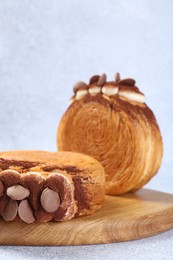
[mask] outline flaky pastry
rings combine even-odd
[[[57,144],[60,151],[71,151],[80,152],[91,156],[101,162],[105,170],[106,176],[106,194],[116,195],[131,191],[136,191],[145,185],[157,172],[161,164],[163,149],[161,134],[156,120],[154,115],[150,108],[146,105],[144,96],[135,85],[135,80],[130,78],[121,80],[119,74],[116,74],[115,81],[107,82],[105,74],[99,76],[97,75],[92,77],[88,84],[80,82],[74,92],[73,101],[63,116],[60,122],[57,135]],[[85,92],[79,92],[85,89]]]

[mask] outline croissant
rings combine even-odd
[[[71,151],[80,152],[91,156],[100,161],[104,168],[106,175],[106,194],[115,195],[122,194],[131,191],[136,191],[145,185],[157,172],[161,164],[163,150],[162,139],[158,125],[154,115],[150,108],[145,103],[145,97],[135,85],[135,80],[130,78],[121,80],[118,72],[115,77],[115,81],[106,82],[106,74],[93,76],[87,84],[83,82],[78,82],[74,87],[74,95],[70,100],[70,105],[60,121],[57,134],[57,145],[60,151]]]
[[[0,216],[6,221],[23,221],[28,224],[36,222],[38,223],[52,221],[66,221],[80,216],[89,215],[101,208],[105,192],[105,176],[103,168],[99,162],[92,158],[83,154],[66,152],[53,153],[42,151],[13,151],[9,152],[0,152]]]

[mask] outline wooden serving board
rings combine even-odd
[[[145,189],[142,190],[134,194],[128,194],[121,196],[106,196],[103,208],[91,216],[78,218],[67,222],[50,223],[40,224],[31,224],[29,225],[22,222],[8,222],[0,221],[0,244],[3,245],[72,245],[93,244],[108,243],[138,239],[154,235],[165,231],[169,229],[173,228],[173,195]]]

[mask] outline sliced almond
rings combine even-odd
[[[117,84],[120,80],[120,73],[116,73],[115,76],[115,81]]]
[[[14,185],[10,187],[7,190],[7,194],[11,199],[16,200],[22,200],[28,197],[30,193],[30,191],[26,188],[20,185]]]
[[[0,181],[0,197],[3,195],[4,191],[4,183],[3,185],[2,181]]]
[[[45,211],[49,213],[55,212],[59,207],[60,203],[60,199],[59,194],[51,189],[47,188],[45,189],[44,189],[41,195],[41,204]]]
[[[33,211],[29,205],[28,201],[27,200],[27,199],[23,200],[22,200],[19,205],[18,210],[19,217],[25,222],[29,224],[33,223],[35,220],[35,218],[33,214]]]
[[[98,81],[98,86],[103,86],[106,82],[107,77],[105,73],[101,75]]]
[[[94,84],[92,83],[98,82],[98,81],[100,77],[99,75],[95,75],[91,77],[89,81],[89,84]]]
[[[6,205],[2,213],[2,216],[5,221],[12,221],[14,218],[15,220],[15,218],[17,214],[18,205],[16,201],[12,200],[10,200]]]

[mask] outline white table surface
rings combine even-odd
[[[90,260],[95,259],[111,259],[113,260],[118,259],[127,260],[132,259],[147,260],[152,259],[173,260],[173,230],[154,237],[131,242],[118,243],[114,244],[105,245],[83,246],[78,246],[46,247],[0,247],[0,257],[2,260],[15,259],[19,260],[28,259],[67,259],[71,260],[76,259]]]
[[[68,103],[68,99],[72,94],[72,87],[75,82],[80,80],[87,81],[90,76],[94,74],[106,72],[110,81],[114,76],[115,72],[119,71],[123,77],[134,77],[139,87],[146,95],[147,104],[152,108],[156,116],[162,133],[164,144],[164,155],[162,167],[158,175],[146,186],[153,189],[173,193],[173,164],[172,160],[173,134],[173,53],[172,49],[173,37],[173,17],[172,13],[173,1],[151,0],[84,0],[0,0],[0,133],[0,150],[25,149],[33,149],[56,150],[56,130],[58,122]],[[106,245],[58,247],[0,247],[0,260],[17,259],[106,259],[161,259],[166,260],[173,259],[173,229],[160,235],[136,241]]]

